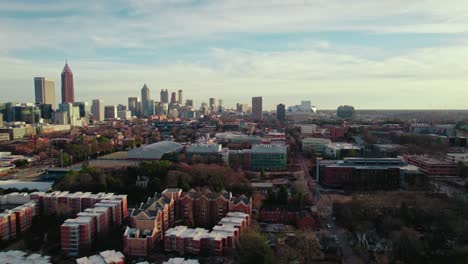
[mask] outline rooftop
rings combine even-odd
[[[162,141],[148,145],[143,146],[139,148],[130,150],[128,153],[128,159],[161,159],[164,154],[169,153],[177,152],[182,150],[183,146],[177,142],[169,141]]]

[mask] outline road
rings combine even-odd
[[[320,192],[319,187],[315,180],[310,174],[308,168],[302,155],[298,154],[297,157],[298,164],[299,164],[304,173],[304,176],[307,181],[308,186],[311,194],[313,194],[313,199],[314,203],[317,203],[320,199]]]
[[[328,230],[330,237],[334,238],[335,242],[336,242],[340,252],[342,259],[342,263],[349,264],[362,263],[361,259],[355,255],[353,250],[350,246],[348,240],[348,232],[344,229],[336,225],[336,224],[332,217],[325,218],[325,226],[329,227]]]

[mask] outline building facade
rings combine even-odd
[[[61,74],[61,87],[62,99],[62,103],[73,103],[75,102],[74,91],[74,85],[73,74],[68,64],[69,63],[66,63]]]
[[[263,119],[263,112],[262,97],[252,97],[252,117],[253,119],[258,121]]]
[[[104,104],[103,100],[99,99],[94,99],[92,102],[91,112],[93,115],[93,120],[96,122],[103,121],[104,119],[105,113],[104,108]]]
[[[35,100],[36,104],[47,104],[51,105],[53,109],[56,109],[55,88],[55,84],[54,80],[48,79],[44,77],[35,77],[34,79],[35,93]]]

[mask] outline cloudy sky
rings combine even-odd
[[[0,101],[34,101],[33,76],[44,76],[56,79],[57,98],[59,98],[60,74],[66,58],[74,73],[76,98],[79,102],[100,98],[109,104],[126,103],[128,96],[138,96],[144,83],[148,84],[152,92],[151,96],[158,102],[160,89],[183,89],[185,98],[193,98],[197,104],[211,97],[222,98],[227,106],[233,106],[236,102],[251,103],[251,96],[264,96],[264,107],[268,109],[279,103],[293,105],[302,100],[310,100],[320,109],[334,109],[341,104],[350,104],[359,109],[419,109],[434,108],[441,109],[468,109],[468,1],[464,0],[235,0],[110,0],[50,1],[0,0]]]

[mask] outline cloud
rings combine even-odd
[[[200,102],[210,96],[224,97],[226,104],[233,105],[238,101],[249,102],[252,95],[264,95],[266,104],[270,109],[277,103],[295,104],[302,99],[310,99],[321,108],[333,108],[344,103],[370,108],[418,108],[432,106],[464,107],[468,96],[464,89],[468,81],[466,74],[468,67],[459,62],[468,60],[468,49],[464,40],[468,32],[468,2],[464,0],[451,0],[450,4],[437,0],[416,1],[398,0],[386,1],[364,0],[218,0],[96,1],[85,0],[72,2],[42,2],[20,1],[0,3],[0,89],[7,100],[21,100],[27,95],[32,100],[32,77],[40,75],[55,77],[57,87],[64,59],[68,58],[75,75],[77,97],[88,101],[94,98],[103,98],[110,103],[125,103],[127,96],[138,95],[142,84],[147,82],[155,95],[160,88],[184,89],[187,98],[193,98]],[[383,43],[389,35],[398,35],[395,41],[416,34],[439,34],[421,46],[393,48],[393,43]],[[369,34],[383,38],[379,43],[357,39],[360,35],[331,39],[311,37],[306,34],[318,32],[351,33]],[[271,40],[253,41],[272,35],[277,37]],[[441,44],[433,39],[444,39],[448,42]],[[298,36],[293,39],[285,39],[291,35]],[[279,42],[285,45],[278,49]]]

